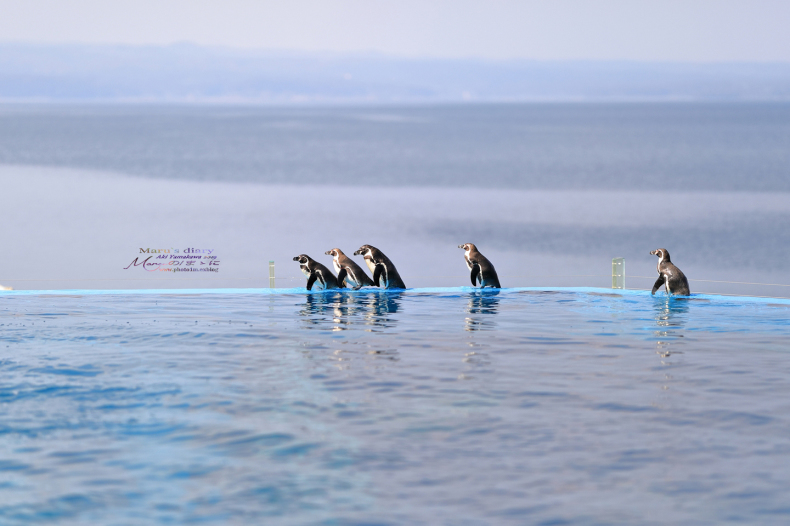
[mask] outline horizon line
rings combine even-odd
[[[412,62],[423,61],[473,62],[494,64],[523,63],[550,64],[618,64],[641,65],[749,65],[753,66],[770,65],[790,66],[790,60],[783,61],[773,60],[680,60],[675,59],[645,60],[614,58],[570,58],[546,59],[525,57],[497,58],[474,56],[402,55],[373,50],[355,51],[306,50],[302,49],[284,48],[250,47],[212,44],[201,44],[189,41],[176,41],[164,44],[160,43],[86,42],[71,41],[55,42],[26,41],[12,40],[6,41],[0,40],[0,47],[55,48],[95,48],[160,49],[178,49],[190,48],[198,50],[232,52],[240,54],[294,56],[302,58],[335,58],[375,59]]]

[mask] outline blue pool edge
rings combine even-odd
[[[245,294],[268,295],[341,293],[346,294],[386,293],[413,294],[452,294],[476,292],[482,294],[489,294],[523,292],[561,292],[644,297],[650,295],[650,291],[644,290],[599,288],[593,287],[527,287],[505,288],[497,290],[489,289],[483,290],[470,287],[430,287],[398,290],[364,289],[356,291],[347,289],[327,291],[308,291],[304,288],[217,288],[195,289],[86,289],[52,290],[8,290],[0,291],[0,296],[77,296],[100,295],[192,295],[215,294]],[[784,298],[706,294],[693,294],[689,297],[676,297],[672,301],[699,300],[785,304],[790,305],[790,298]],[[665,293],[657,293],[654,298],[666,299]]]

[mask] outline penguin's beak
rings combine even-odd
[[[462,243],[461,245],[458,245],[458,249],[459,248],[463,249],[465,247]]]
[[[293,258],[293,261],[299,261],[299,257],[297,256]]]
[[[331,251],[326,251],[325,254],[328,255],[332,255],[331,252],[333,251],[329,250]]]
[[[658,255],[658,251],[656,250],[654,250],[649,253],[652,255]]]
[[[359,255],[363,252],[361,251],[363,250],[360,249],[356,250],[353,254],[355,255]]]

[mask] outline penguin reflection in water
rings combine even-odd
[[[495,316],[498,312],[499,300],[497,297],[500,292],[497,288],[487,290],[475,290],[469,294],[469,299],[466,311],[468,315],[465,319],[465,330],[469,331],[492,330],[496,328]]]
[[[672,263],[668,251],[663,248],[659,248],[650,252],[650,254],[655,255],[659,258],[657,269],[659,276],[652,289],[652,296],[663,284],[668,295],[675,295],[690,296],[690,291],[688,281],[686,277],[681,270]]]
[[[308,279],[306,287],[308,291],[312,289],[313,285],[317,283],[317,290],[323,290],[336,289],[340,288],[336,277],[323,265],[315,261],[305,254],[302,254],[293,258],[293,260],[299,262],[301,271]]]
[[[359,248],[353,255],[363,255],[363,256],[368,267],[373,274],[373,280],[374,284],[388,289],[405,289],[406,287],[393,263],[381,251],[374,247],[366,244]]]
[[[375,286],[373,281],[354,261],[349,258],[339,248],[334,248],[324,253],[333,256],[333,265],[337,273],[337,281],[341,287],[347,286],[355,290],[357,290],[364,286]]]
[[[393,316],[400,309],[401,292],[395,291],[384,291],[377,289],[368,289],[356,294],[348,294],[338,290],[329,291],[319,294],[306,294],[303,307],[298,311],[305,328],[336,331],[344,330],[358,326],[368,326],[378,328],[391,328],[395,326],[397,318]]]
[[[360,297],[364,294],[346,294],[339,289],[317,294],[306,294],[304,306],[298,311],[305,328],[336,331],[346,330],[366,315],[366,308]]]
[[[479,252],[474,244],[468,243],[457,246],[465,250],[464,256],[467,265],[471,272],[471,278],[472,286],[477,286],[479,281],[481,288],[501,288],[495,268],[488,259]]]

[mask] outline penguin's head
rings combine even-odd
[[[469,243],[465,243],[458,246],[458,248],[464,249],[466,251],[476,250],[476,248],[474,244]]]
[[[670,257],[669,254],[667,250],[663,248],[659,248],[650,252],[650,254],[655,255],[658,257],[660,262],[665,261],[670,261]]]
[[[309,259],[310,260],[309,256],[305,255],[306,254],[302,254],[293,258],[293,261],[296,261],[303,265],[308,263]]]
[[[372,246],[365,244],[367,245],[362,245],[358,250],[354,252],[354,255],[364,255],[362,256],[370,255],[370,253],[373,248]]]
[[[337,257],[341,255],[343,255],[343,253],[340,249],[336,248],[334,248],[330,250],[325,252],[326,255],[331,255],[329,256]]]

